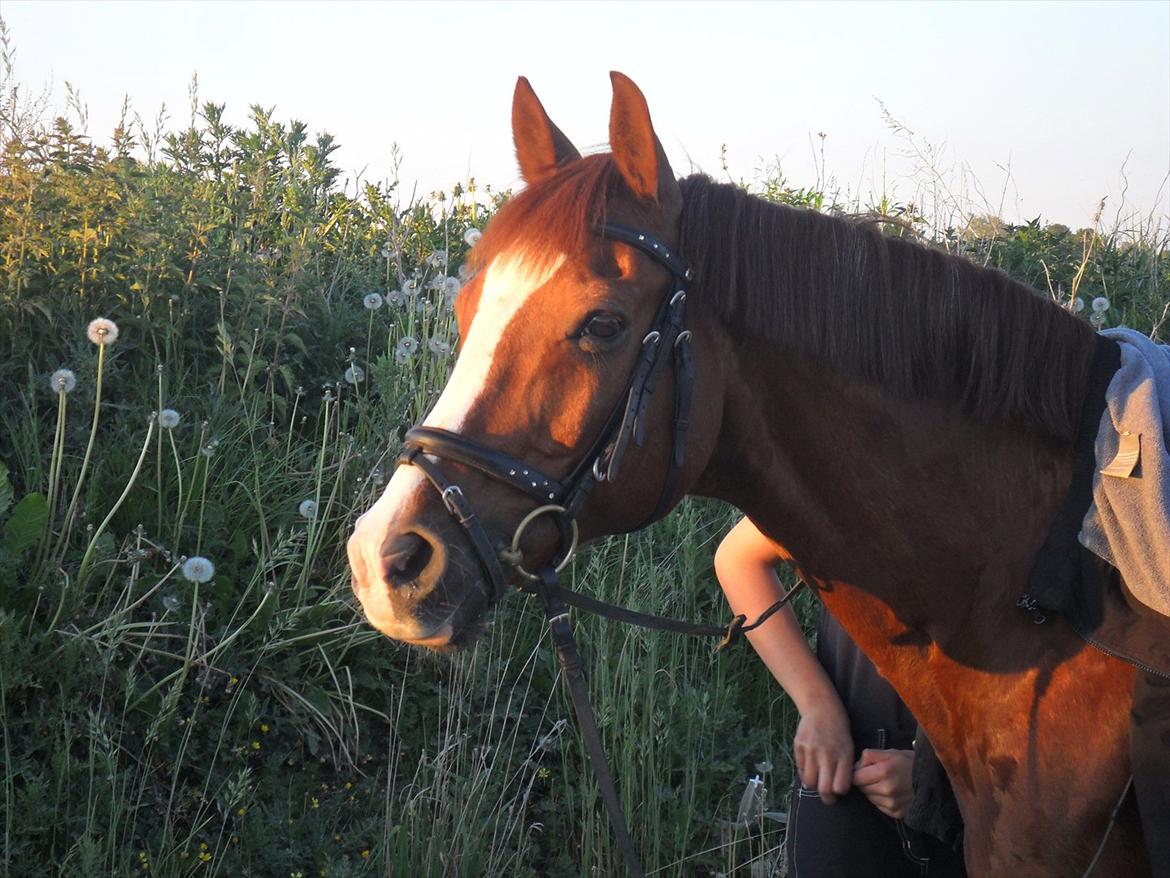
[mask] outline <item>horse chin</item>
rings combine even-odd
[[[452,655],[470,650],[488,627],[483,616],[471,621],[458,631],[454,630],[448,625],[443,626],[437,635],[421,640],[404,640],[408,644],[441,654]]]
[[[463,597],[453,599],[448,590],[444,596],[435,598],[434,606],[428,607],[426,601],[407,619],[384,619],[367,607],[366,617],[371,624],[391,640],[435,652],[451,654],[470,649],[487,628],[487,617],[492,607],[484,589],[471,584]]]

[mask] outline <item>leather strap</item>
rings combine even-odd
[[[425,426],[416,426],[407,431],[405,438],[407,447],[417,447],[438,458],[448,458],[472,467],[528,495],[542,504],[562,501],[568,490],[560,482],[536,468],[505,453],[471,441],[456,433],[440,428]]]

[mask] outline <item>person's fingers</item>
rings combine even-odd
[[[863,749],[857,762],[857,767],[861,767],[875,763],[881,760],[883,751],[867,748]]]
[[[843,759],[837,761],[833,771],[831,785],[832,791],[839,795],[843,795],[848,792],[852,784],[852,777],[853,773],[849,761]]]
[[[832,757],[828,752],[822,751],[818,756],[818,769],[817,788],[822,800],[827,804],[833,804],[836,800],[834,778],[834,763]]]
[[[858,787],[869,788],[890,780],[890,768],[888,763],[879,762],[852,770],[852,783]]]

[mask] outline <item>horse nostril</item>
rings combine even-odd
[[[388,584],[394,587],[401,587],[416,580],[432,559],[433,549],[429,542],[417,533],[407,532],[394,537],[384,544],[382,554],[385,578]]]

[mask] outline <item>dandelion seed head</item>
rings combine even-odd
[[[466,263],[460,265],[457,271],[457,276],[461,281],[466,282],[471,277],[472,271],[470,266]]]
[[[401,307],[405,302],[405,294],[400,290],[396,289],[389,293],[386,298],[388,305],[396,307]]]
[[[311,499],[305,499],[298,505],[298,512],[303,518],[312,519],[316,517],[317,511],[317,503]]]
[[[181,418],[180,413],[173,409],[168,408],[160,411],[158,417],[158,422],[161,427],[168,429],[174,429],[179,423]]]
[[[430,254],[427,261],[430,266],[435,267],[446,266],[448,259],[448,254],[444,251],[440,251],[436,250]]]
[[[482,233],[479,229],[472,227],[466,230],[464,234],[464,239],[468,246],[473,247],[477,244],[482,237]]]
[[[1100,313],[1107,311],[1110,307],[1110,303],[1108,299],[1102,295],[1093,299],[1091,305],[1092,311]]]
[[[180,606],[180,602],[177,596],[173,594],[168,594],[163,597],[162,602],[165,609],[173,612],[178,610]]]
[[[412,298],[418,294],[418,284],[416,280],[411,279],[404,282],[402,289],[404,296]]]
[[[106,318],[98,318],[93,320],[88,324],[87,335],[90,341],[99,346],[113,343],[118,339],[119,329],[116,323]]]
[[[436,335],[431,338],[428,342],[428,349],[433,353],[440,355],[447,355],[450,351],[450,345],[448,341],[441,337]]]
[[[68,393],[75,389],[76,385],[76,377],[73,371],[66,368],[62,368],[55,371],[50,377],[50,386],[54,392],[63,393]]]
[[[365,377],[364,369],[360,366],[353,364],[344,372],[344,380],[351,385],[356,385],[362,382]]]
[[[1071,308],[1074,313],[1081,313],[1085,307],[1085,303],[1083,299],[1079,297],[1076,297],[1071,304]]]
[[[382,296],[376,292],[370,292],[363,297],[363,307],[372,311],[377,310],[382,306],[383,302]]]
[[[420,346],[419,342],[414,338],[410,336],[404,336],[398,342],[395,348],[396,359],[400,362],[405,361],[399,358],[404,356],[407,360],[417,352]]]
[[[187,559],[183,564],[181,570],[183,577],[190,582],[199,583],[205,583],[213,578],[215,571],[214,564],[207,558],[200,556],[194,556]]]

